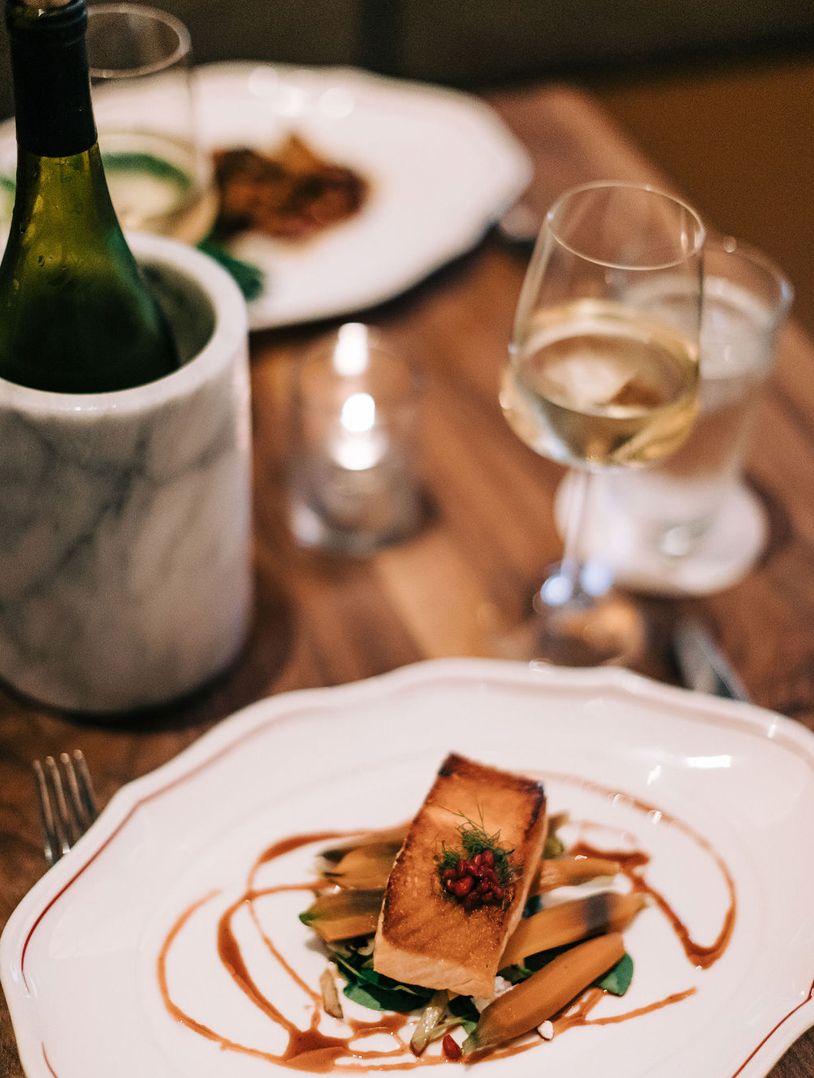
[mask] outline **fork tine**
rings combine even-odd
[[[80,795],[77,778],[72,757],[66,752],[61,752],[60,757],[64,779],[64,784],[69,817],[74,821],[80,834],[86,830],[90,823],[86,819],[85,807]]]
[[[56,762],[52,756],[47,756],[45,762],[46,777],[52,796],[52,806],[54,811],[55,827],[60,848],[62,854],[67,853],[74,840],[79,837],[73,820],[68,810],[61,778]]]
[[[33,765],[35,777],[43,836],[43,850],[48,866],[52,865],[58,860],[62,853],[61,846],[56,830],[50,795],[42,765],[39,760],[34,760]]]
[[[75,767],[75,774],[79,795],[85,810],[86,827],[90,825],[98,816],[98,810],[96,798],[88,766],[82,750],[77,749],[72,753]]]
[[[83,834],[94,820],[96,815],[94,798],[87,766],[81,750],[74,750],[73,757],[66,752],[60,754],[60,761],[64,775],[69,812],[72,816],[79,834]]]

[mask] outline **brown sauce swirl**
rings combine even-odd
[[[696,990],[694,987],[673,994],[627,1012],[593,1019],[589,1018],[590,1013],[606,994],[600,987],[590,987],[562,1012],[553,1022],[554,1032],[556,1036],[573,1027],[616,1024],[636,1018],[674,1004],[694,994]]]
[[[707,969],[717,961],[727,949],[735,924],[737,907],[734,884],[729,872],[724,867],[724,876],[729,896],[729,902],[719,934],[711,944],[705,945],[696,941],[664,895],[647,882],[640,869],[650,861],[650,857],[638,851],[632,853],[618,850],[606,850],[581,841],[570,848],[569,853],[576,856],[602,856],[619,862],[621,872],[629,879],[633,891],[648,895],[668,920],[689,961],[702,969]]]
[[[410,1016],[389,1013],[377,1015],[372,1021],[343,1020],[350,1033],[346,1036],[331,1036],[318,1029],[323,1015],[320,996],[287,961],[261,923],[256,905],[280,893],[295,891],[314,892],[331,885],[322,879],[262,888],[256,885],[260,868],[306,845],[351,836],[351,832],[324,831],[288,836],[265,849],[250,867],[244,892],[221,912],[217,924],[217,957],[243,995],[286,1034],[287,1044],[281,1052],[273,1053],[240,1043],[197,1020],[176,1001],[168,982],[167,965],[174,944],[193,916],[220,894],[214,891],[200,898],[180,914],[165,937],[157,961],[158,984],[164,1004],[171,1017],[196,1034],[216,1043],[221,1049],[250,1056],[290,1068],[312,1072],[394,1070],[448,1063],[443,1055],[410,1056],[408,1040],[401,1036]],[[608,857],[617,860],[632,889],[648,894],[665,916],[691,963],[705,970],[722,956],[730,941],[736,917],[735,885],[724,862],[707,841],[684,823],[645,802],[574,777],[557,775],[558,780],[577,784],[612,798],[623,797],[628,805],[650,816],[657,812],[659,822],[678,827],[715,859],[728,888],[729,902],[719,934],[711,944],[698,944],[665,897],[647,882],[644,871],[651,858],[641,850],[598,847],[581,838],[568,851],[573,855]],[[264,947],[296,987],[311,1001],[311,1019],[304,1030],[291,1021],[264,993],[251,974],[232,925],[235,915],[245,908]],[[589,1015],[606,994],[601,988],[589,988],[552,1020],[556,1035],[578,1026],[613,1024],[630,1020],[686,999],[695,989],[679,991],[631,1011],[595,1019]],[[511,1057],[541,1045],[538,1034],[525,1038],[488,1053],[490,1059]],[[375,1035],[389,1035],[393,1048],[375,1050],[363,1048],[364,1041]],[[581,820],[580,831],[608,827]]]

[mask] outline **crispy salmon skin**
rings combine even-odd
[[[546,800],[542,784],[531,778],[480,764],[452,753],[444,761],[426,799],[410,827],[388,880],[375,938],[374,965],[376,971],[405,983],[491,998],[499,962],[507,940],[522,915],[531,882],[539,863],[546,834]],[[443,888],[438,864],[446,851],[461,847],[462,826],[470,824],[489,835],[499,834],[499,846],[510,853],[511,880],[501,903],[468,908]]]

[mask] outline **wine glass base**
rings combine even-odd
[[[628,597],[610,589],[598,595],[579,588],[569,599],[556,587],[545,587],[560,578],[560,565],[549,568],[545,584],[533,597],[533,613],[517,626],[501,633],[494,647],[500,657],[540,664],[574,667],[588,667],[606,665],[634,665],[646,651],[646,623],[641,609]]]

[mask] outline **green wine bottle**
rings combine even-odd
[[[90,393],[128,388],[155,380],[178,368],[179,362],[170,327],[147,286],[119,226],[106,184],[92,111],[85,34],[87,23],[86,0],[6,0],[6,23],[9,31],[15,96],[18,155],[16,196],[8,243],[0,267],[0,378],[29,387],[68,393]]]

